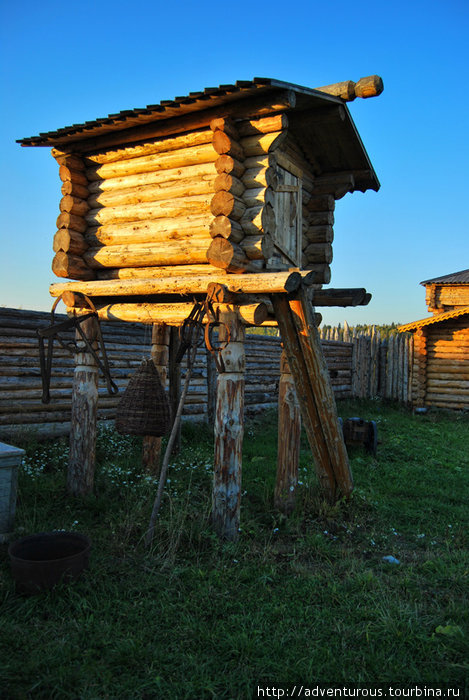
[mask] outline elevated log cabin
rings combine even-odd
[[[454,409],[469,409],[469,269],[458,272],[420,282],[426,289],[426,301],[428,309],[433,315],[427,318],[404,325],[399,328],[399,332],[412,332],[414,336],[413,378],[412,389],[413,404],[417,407],[433,406]]]
[[[182,324],[192,308],[191,300],[211,295],[220,329],[222,368],[217,381],[213,502],[213,524],[221,535],[235,540],[238,534],[243,427],[244,355],[244,326],[278,323],[284,347],[279,395],[279,450],[276,501],[290,506],[297,481],[299,421],[298,400],[320,481],[331,498],[350,494],[353,484],[329,378],[316,326],[320,317],[311,306],[348,305],[368,304],[371,296],[362,289],[320,289],[330,282],[335,202],[349,192],[378,190],[380,185],[346,104],[357,97],[379,96],[384,86],[377,75],[313,89],[262,77],[211,89],[20,140],[22,146],[49,146],[59,166],[62,191],[52,266],[55,275],[74,281],[52,284],[51,295],[62,298],[70,313],[80,313],[81,293],[92,299],[100,319],[153,323],[153,360],[165,379],[168,354],[168,327]],[[95,414],[96,368],[87,352],[77,354],[75,413],[72,409],[70,473],[82,471],[76,493],[89,491],[94,458],[92,421]]]

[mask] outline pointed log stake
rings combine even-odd
[[[184,385],[171,432],[167,445],[161,468],[157,493],[154,503],[147,532],[145,538],[145,546],[150,547],[153,541],[154,533],[157,519],[161,503],[170,458],[176,441],[178,436],[179,426],[183,409],[191,378],[192,370],[197,352],[197,345],[198,335],[190,352],[190,360],[187,368]]]

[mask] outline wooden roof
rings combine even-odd
[[[232,85],[222,85],[217,88],[208,88],[156,104],[124,111],[80,124],[76,124],[18,140],[22,146],[43,146],[84,153],[103,148],[117,140],[121,145],[159,136],[158,131],[165,129],[175,120],[179,123],[201,112],[218,115],[225,110],[236,110],[247,118],[265,102],[281,101],[289,115],[290,129],[303,149],[306,156],[314,165],[316,175],[327,173],[352,173],[355,181],[354,189],[362,191],[369,189],[379,190],[380,184],[351,116],[344,99],[318,90],[268,78],[255,78],[251,81],[239,81]]]
[[[426,286],[425,285],[439,284],[443,285],[448,284],[448,285],[459,284],[469,284],[469,269],[461,271],[423,281],[419,284]]]
[[[453,319],[469,314],[469,306],[468,306],[447,312],[440,313],[430,317],[399,326],[398,331],[401,332],[405,332],[418,330],[419,328]]]

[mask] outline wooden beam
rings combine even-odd
[[[313,301],[314,306],[334,306],[343,307],[350,306],[367,305],[371,298],[371,294],[368,294],[364,288],[324,288],[314,292]]]
[[[296,299],[290,299],[285,295],[272,295],[272,301],[291,371],[294,378],[304,424],[312,451],[319,479],[323,488],[331,500],[336,499],[339,491],[345,496],[349,496],[353,488],[353,483],[342,433],[338,420],[336,406],[325,359],[322,351],[320,338],[314,322],[314,312],[305,288],[300,288]]]
[[[278,441],[277,468],[274,501],[275,507],[288,515],[294,510],[298,480],[301,429],[301,415],[294,382],[284,349],[281,355],[278,406]]]

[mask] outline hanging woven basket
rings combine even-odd
[[[131,378],[118,404],[115,423],[116,430],[122,434],[146,436],[162,436],[169,433],[171,426],[171,416],[169,402],[158,372],[152,360],[143,360],[141,366]]]

